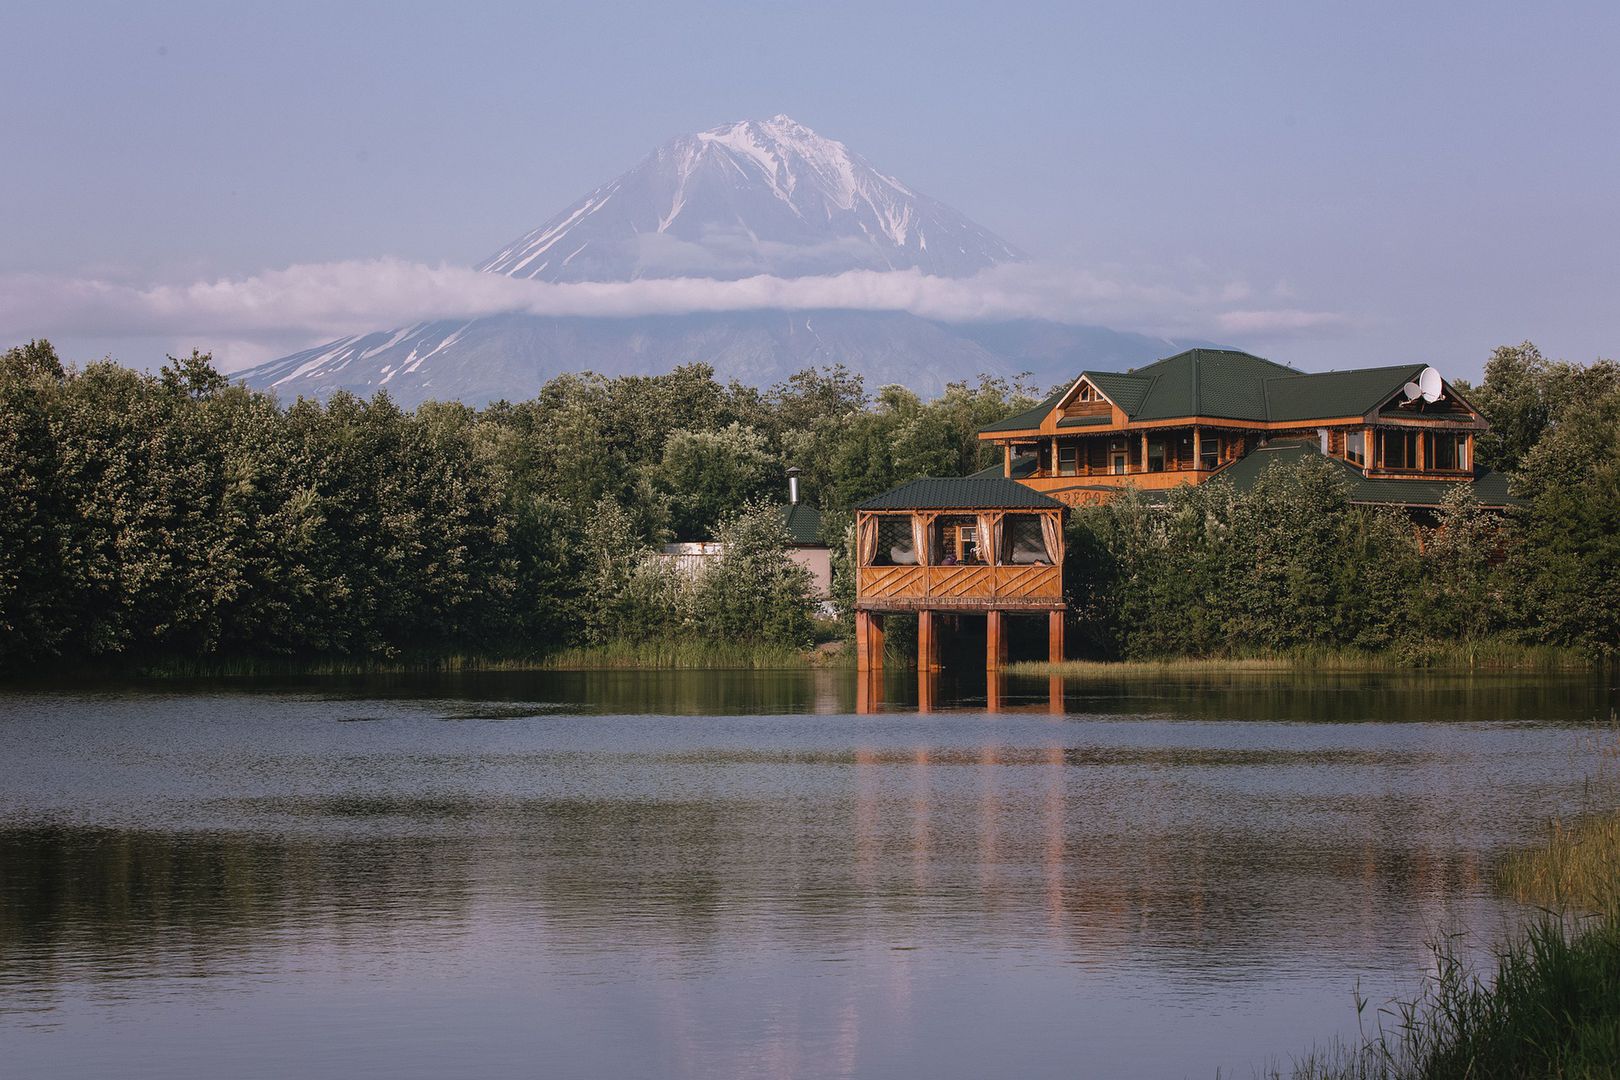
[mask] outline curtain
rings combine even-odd
[[[919,515],[913,515],[911,519],[914,547],[917,553],[917,561],[919,565],[929,565],[931,561],[931,554],[928,543],[928,527],[924,519]]]
[[[877,550],[878,538],[878,519],[876,515],[867,515],[861,520],[858,541],[858,564],[864,566],[870,566],[874,564]]]
[[[1041,519],[1042,533],[1048,559],[1054,566],[1060,562],[1061,543],[1061,517],[1056,514],[1042,514]]]
[[[986,564],[999,564],[1001,560],[999,540],[992,515],[980,513],[977,517],[977,531],[979,539],[979,554]]]

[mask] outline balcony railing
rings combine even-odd
[[[1052,565],[957,565],[953,566],[875,566],[858,568],[858,607],[873,609],[896,608],[927,608],[1024,607],[1046,610],[1063,604],[1061,566]]]

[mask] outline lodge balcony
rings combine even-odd
[[[1045,436],[1005,442],[1006,474],[1038,491],[1056,491],[1081,483],[1109,486],[1126,484],[1149,489],[1174,487],[1186,483],[1200,483],[1244,454],[1246,435],[1230,431],[1195,428],[1170,428],[1150,431],[1114,432],[1089,436]]]

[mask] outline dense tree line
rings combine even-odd
[[[106,361],[67,368],[47,342],[33,342],[0,355],[0,672],[27,672],[42,665],[279,657],[385,659],[459,652],[524,654],[627,637],[698,632],[718,642],[804,644],[811,634],[805,582],[785,558],[781,523],[760,505],[784,500],[786,467],[801,467],[803,490],[826,509],[834,538],[843,530],[850,504],[914,476],[975,470],[995,457],[974,438],[976,428],[1032,401],[1022,390],[996,380],[955,387],[930,403],[896,386],[869,393],[860,378],[841,368],[804,372],[769,390],[717,382],[710,367],[692,364],[661,376],[568,375],[552,380],[531,400],[477,410],[449,402],[402,411],[381,392],[369,401],[346,394],[288,405],[230,382],[195,352],[148,375]],[[711,538],[718,532],[733,545],[700,587],[647,554],[662,540]]]
[[[845,368],[806,371],[769,390],[722,383],[702,364],[655,376],[561,376],[530,400],[478,409],[440,402],[404,412],[383,394],[286,404],[228,381],[199,353],[145,374],[104,361],[72,369],[38,341],[0,355],[0,673],[58,664],[289,658],[395,659],[460,652],[501,655],[666,635],[745,644],[804,645],[812,633],[805,578],[786,560],[779,515],[788,465],[800,467],[805,496],[820,505],[835,554],[835,599],[853,600],[845,539],[853,503],[919,475],[963,475],[997,460],[975,429],[1033,404],[1028,388],[993,379],[955,386],[931,402],[893,385],[871,392]],[[1323,461],[1272,470],[1247,494],[1219,482],[1176,490],[1158,502],[1138,492],[1072,515],[1069,571],[1075,638],[1096,656],[1202,655],[1324,645],[1381,649],[1499,637],[1613,652],[1620,637],[1620,365],[1549,362],[1528,344],[1493,353],[1480,386],[1461,388],[1494,424],[1478,448],[1481,462],[1508,471],[1524,508],[1505,517],[1481,510],[1461,491],[1432,519],[1349,504],[1344,485]],[[699,580],[650,555],[659,542],[721,536],[729,554]]]
[[[1240,494],[1221,481],[1173,490],[1160,502],[1136,493],[1072,515],[1067,579],[1077,630],[1092,653],[1133,658],[1244,654],[1307,647],[1422,650],[1432,644],[1508,640],[1612,654],[1620,645],[1620,365],[1603,360],[1587,366],[1548,361],[1529,343],[1494,351],[1479,387],[1458,387],[1493,423],[1478,449],[1482,463],[1510,474],[1510,489],[1525,505],[1505,516],[1481,509],[1465,488],[1453,493],[1436,515],[1414,517],[1402,510],[1351,505],[1341,471],[1322,458],[1270,469],[1251,490]]]

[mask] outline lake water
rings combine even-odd
[[[1615,746],[1613,678],[1203,677],[1053,684],[1045,679],[927,683],[900,671],[864,689],[850,673],[572,673],[99,686],[0,693],[0,1078],[873,1077],[1238,1077],[1356,1027],[1354,989],[1377,1002],[1414,989],[1435,934],[1465,926],[1467,947],[1484,948],[1519,914],[1490,891],[1493,860],[1539,835],[1547,819],[1612,794],[1600,747]]]

